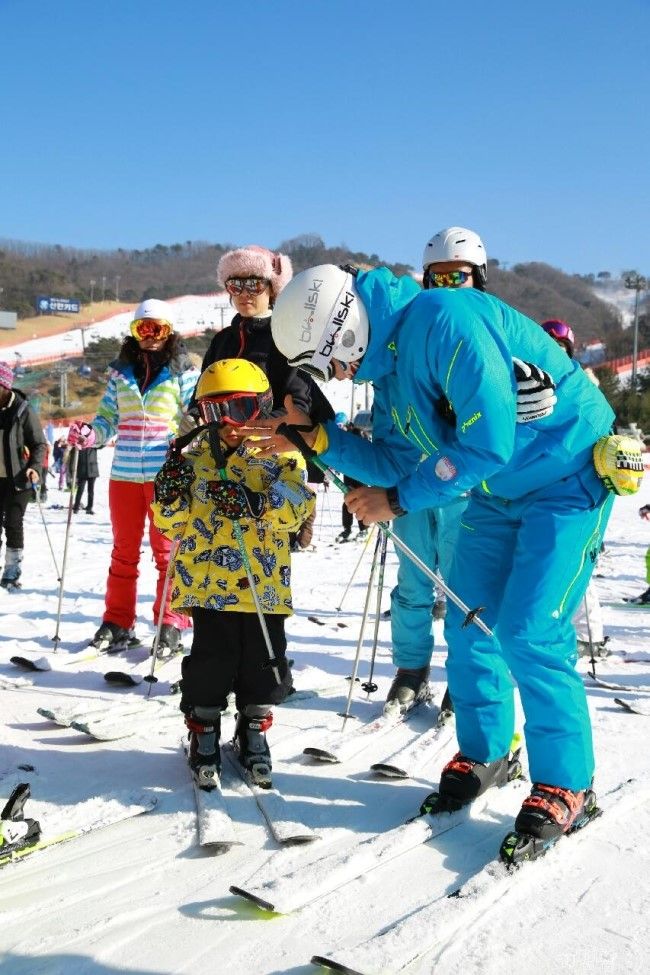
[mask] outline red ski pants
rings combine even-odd
[[[153,482],[137,483],[110,479],[109,484],[109,506],[113,535],[113,546],[106,593],[104,621],[115,623],[125,628],[130,628],[135,624],[138,568],[146,520],[149,520],[149,540],[158,575],[155,601],[153,607],[153,622],[157,625],[159,611],[172,542],[163,536],[153,523],[151,508],[154,490]],[[187,616],[172,611],[169,605],[172,588],[170,584],[163,616],[163,623],[170,624],[182,629],[188,626]]]

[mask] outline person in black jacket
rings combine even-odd
[[[76,473],[76,490],[73,510],[74,514],[79,512],[84,490],[87,484],[87,504],[85,510],[87,514],[93,515],[94,491],[94,482],[99,475],[98,456],[97,448],[93,447],[80,450],[74,446],[70,453],[69,463],[71,470],[74,462],[74,454],[78,453]]]
[[[310,416],[315,424],[334,418],[334,411],[326,397],[310,376],[289,365],[286,358],[275,346],[271,332],[272,309],[279,293],[292,277],[293,270],[289,257],[256,245],[250,245],[224,253],[217,265],[218,282],[229,292],[231,302],[237,312],[230,325],[218,332],[213,338],[203,359],[201,372],[216,361],[241,357],[256,364],[267,375],[273,396],[273,416],[279,416],[285,413],[285,397],[290,394],[295,405]],[[188,433],[199,421],[198,410],[193,396],[188,413],[181,421],[178,434]],[[315,517],[315,509],[308,520],[310,524],[291,538],[298,547],[307,547],[311,539],[310,529]],[[307,478],[310,483],[321,483],[325,477],[319,468],[307,464]]]
[[[19,589],[24,545],[23,521],[26,508],[32,494],[33,485],[38,484],[47,446],[40,422],[21,391],[13,388],[13,370],[7,362],[0,363],[0,530],[4,529],[7,546],[4,569],[0,582],[0,586],[10,590]]]

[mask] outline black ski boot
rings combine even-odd
[[[140,642],[136,637],[133,629],[127,629],[111,622],[103,622],[88,645],[102,651],[115,652],[141,645]]]
[[[351,531],[350,529],[345,529],[337,535],[335,539],[335,543],[342,543],[346,542],[350,539]]]
[[[650,586],[644,592],[639,595],[635,597],[625,598],[625,602],[632,604],[641,605],[650,605]]]
[[[161,658],[169,657],[178,652],[182,649],[180,641],[181,637],[180,630],[172,624],[162,624],[157,649],[157,656]]]
[[[590,789],[579,792],[552,786],[535,783],[530,794],[524,801],[515,822],[513,831],[506,836],[500,848],[500,859],[510,866],[540,857],[562,837],[582,828],[600,815],[601,811],[597,805],[595,793]]]
[[[195,706],[190,714],[185,714],[185,722],[189,732],[189,752],[188,761],[197,784],[200,788],[208,791],[218,786],[221,769],[221,758],[219,745],[221,708],[215,708]]]
[[[248,771],[254,784],[262,788],[272,788],[271,773],[272,766],[270,751],[265,733],[271,727],[273,718],[270,705],[259,705],[249,704],[244,707],[242,712],[237,715],[234,743],[237,749],[240,762]]]
[[[15,787],[0,814],[0,865],[6,856],[9,860],[12,854],[24,848],[33,846],[39,841],[41,833],[40,824],[35,820],[24,817],[24,805],[30,794],[30,786],[26,783],[21,783]]]
[[[523,772],[520,760],[520,748],[517,749],[503,758],[490,763],[479,763],[467,758],[459,752],[444,766],[440,779],[439,791],[432,793],[426,797],[420,808],[421,814],[455,811],[472,802],[492,786],[501,787],[514,779],[522,777]]]
[[[399,668],[389,690],[384,708],[384,714],[404,714],[421,701],[426,701],[430,699],[430,690],[428,680],[430,669],[428,665],[422,668],[416,669]]]

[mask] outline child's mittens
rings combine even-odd
[[[191,465],[179,454],[172,454],[167,459],[156,476],[154,484],[155,497],[156,501],[163,505],[169,505],[181,497],[189,494],[195,475]]]
[[[207,495],[214,504],[216,513],[228,518],[235,520],[245,517],[257,519],[261,517],[265,509],[265,497],[263,493],[254,491],[243,485],[231,480],[223,480],[221,481],[209,481],[207,487]]]

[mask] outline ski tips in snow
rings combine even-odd
[[[20,655],[15,655],[10,658],[10,663],[23,669],[34,672],[39,671],[48,671],[52,669],[50,662],[46,657],[30,658]]]
[[[231,893],[244,899],[266,912],[276,913],[273,904],[245,889],[232,884],[228,889]]]

